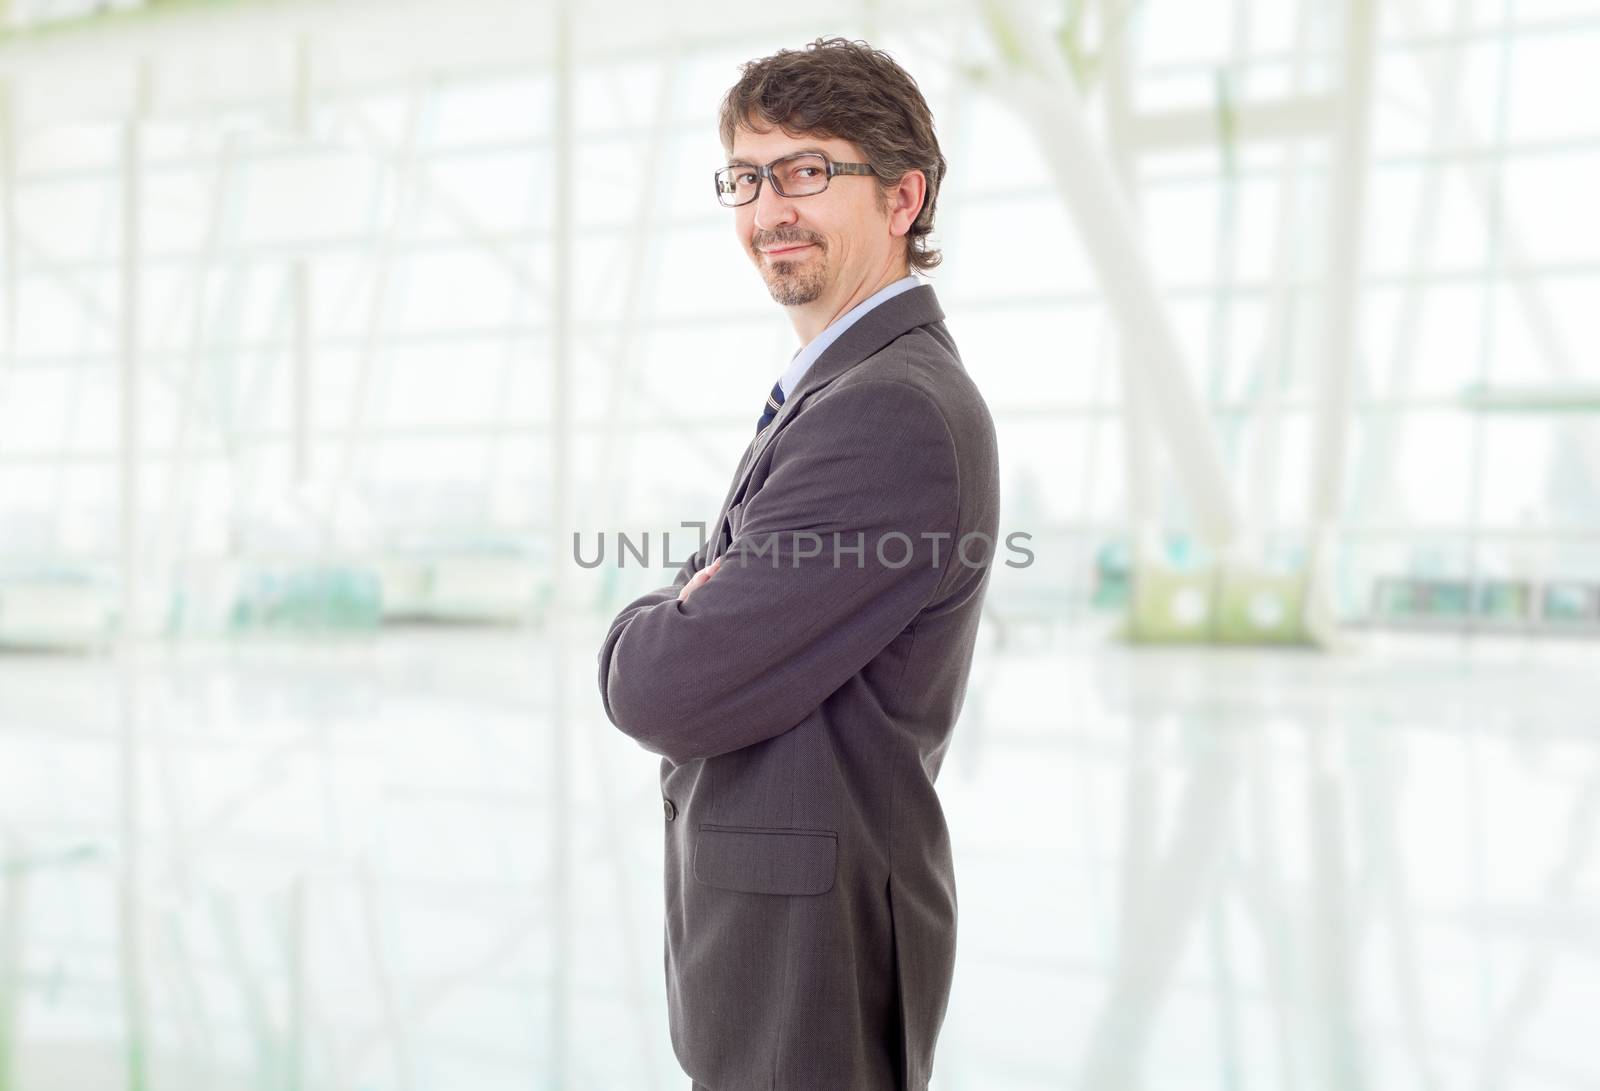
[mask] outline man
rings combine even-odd
[[[774,300],[786,308],[803,346],[773,388],[707,542],[669,585],[629,604],[614,619],[599,655],[599,682],[608,718],[662,760],[666,874],[665,956],[672,1044],[695,1087],[717,1091],[924,1091],[946,1008],[956,948],[956,898],[949,836],[933,785],[963,700],[998,523],[998,478],[992,417],[960,361],[932,288],[913,274],[941,260],[926,244],[945,167],[927,106],[914,82],[887,54],[836,38],[749,63],[722,104],[721,133],[729,164],[716,172],[717,195]]]

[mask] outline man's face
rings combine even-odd
[[[785,306],[802,306],[837,293],[846,294],[887,264],[893,248],[903,248],[902,240],[890,234],[888,206],[879,198],[878,181],[874,176],[839,175],[819,194],[790,198],[779,195],[768,181],[763,181],[757,200],[735,208],[737,237],[754,261],[775,302]],[[820,151],[836,162],[867,162],[856,144],[840,139],[790,135],[776,127],[762,134],[741,125],[736,131],[730,161],[761,165],[800,151]]]

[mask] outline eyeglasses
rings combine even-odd
[[[736,207],[757,200],[763,179],[770,180],[774,190],[782,197],[797,197],[814,195],[826,191],[831,178],[836,175],[871,175],[877,173],[870,164],[834,162],[820,152],[802,152],[778,159],[764,166],[752,164],[733,164],[719,169],[714,173],[718,200],[724,207]]]

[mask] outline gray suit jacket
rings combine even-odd
[[[963,367],[931,285],[917,286],[873,308],[820,355],[743,457],[708,541],[667,586],[626,605],[612,623],[599,655],[599,684],[608,718],[662,760],[666,879],[665,959],[672,1045],[687,1074],[713,1091],[922,1091],[929,1078],[954,966],[957,905],[949,836],[934,785],[962,703],[998,528],[998,473],[992,416]],[[676,599],[681,585],[718,554],[722,568],[684,603]]]

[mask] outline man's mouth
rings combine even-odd
[[[765,249],[762,252],[770,257],[776,257],[800,251],[813,244],[805,243],[779,248]]]

